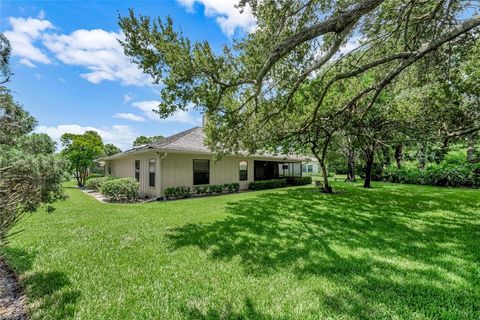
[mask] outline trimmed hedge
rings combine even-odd
[[[287,185],[292,186],[296,186],[307,185],[312,184],[312,177],[310,176],[305,176],[301,177],[287,177],[286,179]]]
[[[131,178],[123,178],[119,179],[114,179],[104,182],[100,187],[100,191],[109,201],[114,202],[118,202],[127,203],[136,202],[139,198],[139,183],[135,179]]]
[[[271,179],[273,180],[268,180],[256,181],[250,182],[248,188],[250,190],[262,190],[279,188],[286,187],[287,185],[287,180],[285,179]]]
[[[88,189],[99,191],[100,188],[102,184],[106,182],[114,179],[114,178],[110,176],[105,176],[107,177],[103,177],[91,178],[86,181],[85,186]]]
[[[192,196],[192,195],[199,196],[227,193],[233,193],[238,192],[239,188],[239,183],[228,183],[230,184],[212,185],[199,185],[191,187],[186,186],[170,187],[165,190],[164,194],[167,199],[175,199],[188,198]]]

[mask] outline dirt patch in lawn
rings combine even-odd
[[[0,319],[11,320],[24,320],[28,319],[26,311],[26,299],[18,280],[18,278],[15,274],[0,257]]]

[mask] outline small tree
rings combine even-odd
[[[88,168],[94,164],[94,160],[102,155],[103,151],[103,143],[101,138],[96,131],[87,131],[83,134],[76,134],[66,133],[62,135],[61,140],[63,147],[62,154],[69,163],[70,171],[74,176],[79,187],[83,187],[88,173]]]

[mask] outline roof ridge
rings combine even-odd
[[[193,131],[201,127],[197,126],[191,128],[172,135],[164,138],[158,141],[153,142],[148,144],[149,147],[153,147],[164,146],[172,143],[183,137]]]

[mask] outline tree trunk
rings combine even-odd
[[[322,192],[325,193],[333,193],[333,189],[332,188],[329,184],[328,178],[328,174],[325,161],[329,144],[331,139],[331,136],[327,136],[322,147],[322,151],[320,155],[319,156],[317,152],[315,152],[315,148],[311,149],[314,155],[318,161],[321,168],[323,179],[322,188]]]
[[[365,155],[366,157],[365,174],[365,178],[363,187],[366,188],[371,188],[371,176],[373,164],[374,156],[374,150],[367,150]]]
[[[397,168],[400,169],[401,169],[402,162],[403,158],[403,146],[402,144],[398,144],[397,146],[396,144],[394,156],[396,161]]]
[[[355,151],[353,148],[349,148],[348,150],[347,159],[347,177],[345,181],[348,182],[355,182]]]
[[[426,147],[424,143],[420,143],[418,147],[418,156],[419,168],[423,170],[425,168],[426,162]]]

